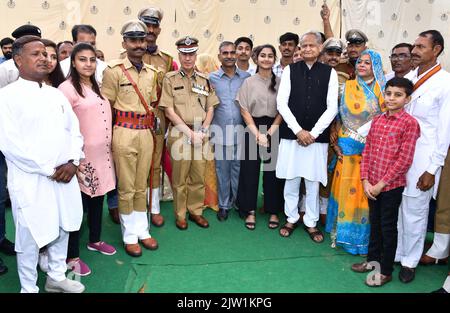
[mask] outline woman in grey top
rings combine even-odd
[[[256,51],[258,68],[257,74],[247,79],[243,84],[237,96],[236,103],[240,106],[242,115],[247,127],[241,157],[241,167],[237,200],[237,204],[241,215],[246,217],[245,226],[250,230],[255,230],[255,213],[257,205],[259,180],[260,174],[261,162],[264,163],[263,183],[265,212],[270,213],[269,228],[274,229],[278,227],[279,223],[278,213],[282,211],[284,204],[283,195],[284,181],[275,177],[276,155],[278,148],[278,129],[282,119],[278,113],[276,101],[277,91],[280,81],[273,73],[272,68],[276,59],[276,49],[270,45],[263,45]]]

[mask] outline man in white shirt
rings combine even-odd
[[[405,77],[408,73],[414,69],[413,63],[412,62],[412,58],[411,54],[413,47],[410,43],[399,43],[392,49],[390,57],[391,65],[393,71],[385,75],[386,82],[395,77]]]
[[[39,289],[36,284],[38,276],[37,269],[40,248],[46,246],[49,259],[47,279],[44,289],[48,292],[80,293],[84,291],[84,287],[81,283],[67,279],[65,275],[69,232],[79,230],[83,214],[80,189],[75,176],[80,159],[84,157],[82,150],[83,139],[79,129],[78,120],[65,96],[58,90],[43,83],[48,71],[46,48],[40,38],[35,36],[25,36],[15,41],[13,48],[13,58],[19,70],[19,80],[0,90],[0,149],[5,156],[8,167],[8,188],[11,200],[14,220],[16,227],[16,238],[15,249],[17,253],[17,263],[22,293],[38,293]]]
[[[97,33],[95,29],[90,25],[75,25],[72,29],[72,34],[74,45],[81,42],[88,43],[95,47],[96,47],[96,39]],[[106,63],[97,58],[96,63],[97,63],[95,76],[98,83],[101,85],[103,78],[103,72],[108,67]],[[67,77],[71,68],[70,63],[70,57],[60,62],[61,68],[65,77]]]
[[[0,89],[15,81],[19,78],[19,72],[15,64],[12,58],[0,64]],[[30,25],[26,24],[19,27],[11,34],[13,38],[18,39],[24,36],[29,35],[40,37],[42,33],[40,29],[34,25]]]
[[[281,141],[279,149],[279,158],[277,163],[276,174],[279,179],[286,179],[284,192],[285,202],[285,212],[288,221],[280,231],[281,236],[288,237],[292,232],[300,218],[297,207],[299,196],[299,189],[302,177],[305,181],[306,191],[306,211],[303,221],[305,225],[305,229],[314,242],[321,243],[324,239],[323,235],[317,227],[320,209],[319,202],[319,184],[327,185],[327,166],[328,146],[330,138],[330,126],[338,112],[338,77],[336,71],[329,66],[316,61],[322,49],[322,38],[319,32],[308,32],[301,38],[301,50],[304,61],[292,64],[284,69],[278,93],[277,102],[277,108],[284,120],[280,127],[280,133]],[[291,89],[291,85],[296,87]]]
[[[246,37],[241,37],[235,40],[236,52],[237,60],[236,65],[239,69],[248,73],[252,76],[256,74],[257,66],[250,62],[252,54],[253,48],[253,42],[250,38]]]
[[[438,31],[432,30],[421,33],[415,42],[412,52],[412,59],[419,64],[418,68],[405,76],[415,84],[411,102],[406,107],[407,112],[418,120],[421,130],[421,135],[417,142],[413,163],[407,174],[407,185],[403,194],[398,223],[398,246],[396,256],[396,261],[401,262],[402,268],[399,274],[399,279],[405,283],[411,282],[415,277],[415,269],[418,264],[422,254],[426,233],[430,201],[432,196],[436,197],[441,170],[447,154],[450,142],[450,74],[442,69],[437,57],[444,51],[444,39]],[[449,235],[445,236],[448,240]]]

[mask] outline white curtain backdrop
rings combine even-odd
[[[159,46],[176,57],[174,42],[183,35],[196,36],[200,41],[200,52],[216,55],[219,44],[224,40],[233,40],[240,36],[251,36],[257,45],[267,43],[278,45],[278,37],[283,33],[289,31],[301,34],[309,30],[324,30],[319,13],[324,0],[140,0],[0,0],[0,37],[9,36],[16,27],[26,23],[32,23],[42,28],[44,37],[56,41],[71,40],[70,30],[73,25],[81,23],[92,24],[98,31],[97,47],[104,51],[107,59],[117,58],[121,45],[120,29],[127,20],[136,18],[139,10],[149,5],[161,6],[165,14],[162,24],[162,33],[158,41]],[[391,71],[388,57],[392,47],[399,42],[413,42],[419,32],[429,29],[438,29],[447,39],[449,34],[450,0],[328,0],[327,3],[332,11],[331,21],[335,35],[342,38],[349,28],[358,28],[364,31],[370,39],[369,46],[382,53],[385,63],[385,71]],[[441,59],[444,65],[449,65],[448,52]]]

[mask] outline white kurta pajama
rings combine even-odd
[[[298,202],[301,179],[305,178],[306,194],[306,212],[304,218],[304,224],[308,227],[316,227],[317,222],[320,214],[319,195],[319,184],[327,185],[327,167],[328,143],[314,143],[306,147],[300,146],[296,140],[281,139],[279,150],[279,158],[277,163],[276,174],[278,178],[286,179],[284,194],[285,200],[285,214],[288,216],[287,221],[294,224],[299,220],[300,216],[298,212]],[[337,103],[339,86],[337,72],[332,68],[328,85],[327,104],[327,109],[318,120],[310,133],[314,138],[318,138],[329,126],[332,123],[338,112],[338,105]],[[284,69],[278,93],[277,102],[277,109],[292,132],[297,135],[302,129],[288,106],[291,90],[291,79],[290,81],[291,72],[289,66]]]
[[[79,129],[79,123],[68,101],[60,91],[47,85],[21,79],[0,90],[0,149],[5,156],[8,167],[8,185],[16,230],[16,247],[19,275],[23,292],[39,292],[36,284],[37,274],[36,270],[39,248],[49,245],[50,270],[48,274],[55,281],[65,280],[65,257],[67,253],[68,232],[79,230],[83,214],[80,189],[75,175],[69,184],[58,183],[49,179],[55,172],[55,168],[72,160],[79,160],[84,157],[82,151],[83,139]]]
[[[441,170],[447,154],[450,142],[450,74],[442,69],[430,78],[418,89],[413,93],[411,102],[405,107],[407,112],[418,120],[421,130],[421,135],[416,144],[414,159],[411,167],[407,174],[407,185],[404,191],[399,216],[398,227],[399,233],[396,260],[406,267],[413,268],[417,266],[423,251],[429,210],[429,203],[432,197],[436,197]],[[435,175],[435,185],[431,190],[423,192],[416,187],[420,176],[426,172]],[[418,77],[418,69],[409,73],[406,77],[415,83],[429,71]]]

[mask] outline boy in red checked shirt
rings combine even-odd
[[[416,142],[420,135],[420,128],[418,122],[404,110],[404,106],[410,102],[414,87],[412,82],[404,78],[394,78],[386,84],[385,101],[387,112],[374,118],[362,156],[361,167],[361,178],[363,182],[364,191],[369,200],[369,215],[371,227],[368,256],[366,262],[355,264],[351,267],[353,271],[362,273],[372,271],[375,262],[381,265],[381,271],[367,277],[366,284],[370,287],[376,287],[381,286],[391,281],[396,250],[398,233],[397,226],[399,208],[401,203],[403,190],[406,185],[406,174],[410,167],[414,157]]]

